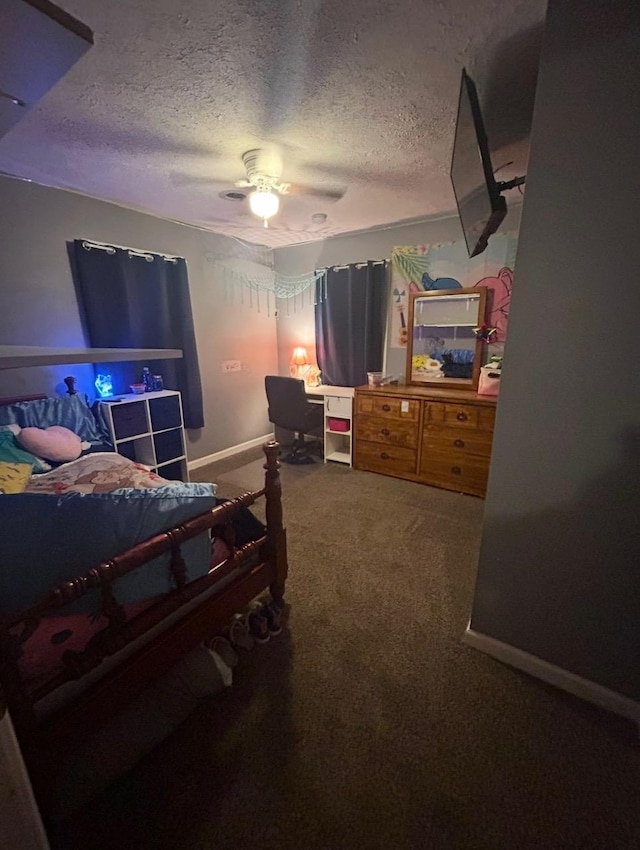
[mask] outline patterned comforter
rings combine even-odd
[[[163,478],[146,467],[113,452],[96,452],[82,457],[77,460],[67,463],[49,472],[33,475],[25,491],[31,493],[63,494],[69,492],[92,493],[104,493],[124,488],[147,489],[160,487],[177,483]]]

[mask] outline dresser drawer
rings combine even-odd
[[[423,449],[420,470],[420,478],[422,482],[445,488],[476,495],[485,496],[489,469],[489,460],[477,457],[461,455],[455,456],[447,454],[443,452],[427,451]]]
[[[417,463],[417,452],[411,449],[394,446],[383,446],[379,444],[358,440],[356,444],[356,465],[358,469],[399,476],[408,475],[415,475]]]
[[[325,397],[325,411],[327,415],[351,419],[352,411],[352,401],[351,397],[333,396],[327,394]]]
[[[418,423],[411,421],[403,422],[403,421],[365,415],[357,417],[355,421],[357,439],[387,445],[391,445],[413,449],[417,449],[418,441]]]
[[[496,411],[495,407],[481,407],[479,411],[479,429],[485,431],[489,432],[489,438],[491,440],[495,424]]]
[[[357,414],[367,414],[379,417],[418,422],[420,413],[420,402],[418,401],[392,397],[388,396],[368,396],[364,395],[357,397]]]
[[[487,458],[491,456],[492,434],[488,432],[461,428],[443,428],[430,425],[425,425],[423,432],[422,444],[423,452],[426,456],[431,452],[452,454],[450,456],[471,455]]]
[[[442,403],[436,404],[430,402],[427,406],[426,417],[427,422],[435,425],[439,425],[447,427],[455,426],[456,428],[477,429],[479,424],[479,416],[480,408],[474,405]]]

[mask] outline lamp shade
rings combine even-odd
[[[293,351],[291,362],[292,365],[300,366],[309,364],[306,349],[303,347],[296,347]]]
[[[271,217],[277,213],[279,208],[279,199],[277,195],[270,191],[254,191],[249,196],[249,204],[252,212],[257,216],[263,219],[266,223],[267,219]]]

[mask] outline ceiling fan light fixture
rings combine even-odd
[[[252,212],[257,216],[263,219],[265,228],[268,226],[268,219],[277,213],[279,208],[279,199],[277,195],[270,191],[262,191],[258,190],[253,192],[249,196],[249,204]]]

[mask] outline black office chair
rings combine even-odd
[[[281,428],[294,432],[294,440],[291,452],[281,458],[284,462],[295,464],[314,463],[308,449],[321,445],[320,433],[323,427],[324,409],[322,404],[313,404],[306,397],[304,381],[293,378],[268,375],[265,379],[265,387],[268,403],[268,415],[270,422]],[[314,444],[309,445],[305,439],[305,435],[318,437]]]

